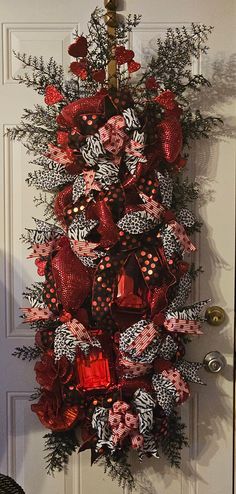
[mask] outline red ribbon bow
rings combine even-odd
[[[98,130],[102,143],[105,149],[112,154],[117,155],[121,151],[123,147],[127,137],[124,131],[125,125],[125,120],[123,116],[119,115],[115,115],[109,119],[105,125]]]
[[[140,448],[143,444],[144,440],[143,435],[138,432],[139,424],[139,418],[137,414],[130,412],[130,405],[122,401],[118,401],[113,404],[113,408],[109,412],[109,417],[108,421],[113,433],[112,438],[113,443],[116,445],[122,442],[125,437],[130,436],[131,440],[131,446],[135,449]]]

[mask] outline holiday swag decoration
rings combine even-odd
[[[35,329],[35,347],[16,348],[15,355],[24,359],[37,359],[35,366],[36,380],[39,386],[34,397],[38,401],[30,406],[43,425],[52,431],[45,434],[48,470],[60,469],[74,451],[91,450],[91,463],[104,461],[106,470],[123,485],[127,482],[131,488],[134,480],[127,460],[128,450],[136,450],[140,459],[166,454],[172,465],[179,465],[181,448],[186,444],[184,429],[177,411],[190,395],[190,382],[202,383],[198,371],[202,364],[185,359],[185,343],[201,334],[201,312],[208,301],[187,304],[192,280],[198,271],[185,259],[197,249],[189,236],[201,226],[187,205],[197,198],[197,185],[181,177],[186,164],[191,140],[206,137],[218,120],[192,110],[189,101],[192,92],[209,83],[202,75],[192,75],[191,60],[207,50],[206,41],[211,28],[193,24],[191,30],[184,28],[168,29],[165,39],[157,39],[156,54],[144,69],[127,46],[129,32],[139,23],[139,16],[129,17],[115,28],[115,35],[106,30],[103,11],[96,9],[88,22],[88,36],[76,34],[68,50],[72,58],[69,79],[63,77],[63,69],[51,58],[47,64],[40,58],[15,54],[31,72],[18,77],[19,82],[31,87],[44,97],[44,104],[25,111],[21,125],[9,130],[10,138],[22,140],[28,151],[36,155],[32,162],[38,168],[29,174],[27,183],[45,191],[34,201],[45,206],[45,221],[35,218],[35,228],[27,231],[23,238],[29,245],[29,256],[34,262],[41,281],[28,288],[24,294],[29,304],[22,308],[24,321]],[[112,58],[116,66],[117,89],[111,82],[107,67]]]

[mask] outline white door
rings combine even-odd
[[[210,50],[193,70],[202,71],[208,77],[214,74],[213,88],[204,94],[201,104],[205,109],[223,116],[225,124],[216,139],[196,145],[192,153],[190,173],[200,176],[203,193],[197,212],[204,222],[201,237],[198,241],[198,262],[205,270],[196,285],[196,299],[212,297],[212,304],[222,306],[228,315],[225,322],[221,327],[205,326],[205,335],[190,346],[188,356],[192,359],[202,360],[205,354],[212,350],[218,350],[227,358],[227,366],[221,374],[217,375],[205,373],[206,387],[192,386],[192,397],[182,408],[183,418],[188,425],[190,445],[183,453],[182,470],[171,469],[163,460],[134,461],[134,467],[137,473],[137,492],[155,494],[232,494],[233,467],[233,362],[234,286],[234,191],[235,147],[232,137],[234,109],[232,87],[233,58],[232,53],[235,40],[233,0],[207,0],[164,0],[131,0],[121,3],[123,10],[142,14],[142,20],[131,39],[131,45],[136,53],[136,59],[144,65],[152,47],[152,39],[163,34],[168,26],[190,25],[192,21],[215,26],[210,39]],[[31,345],[34,337],[19,317],[19,307],[23,306],[22,291],[35,280],[35,271],[31,262],[26,260],[27,251],[19,238],[25,227],[32,226],[32,215],[40,217],[41,212],[33,208],[33,190],[27,188],[24,181],[29,167],[24,149],[21,145],[2,137],[1,194],[1,321],[0,343],[1,415],[0,472],[14,477],[22,486],[27,494],[91,494],[95,488],[97,493],[117,494],[123,492],[116,483],[110,481],[99,467],[90,467],[88,454],[73,455],[68,471],[58,474],[53,478],[46,475],[44,467],[43,436],[45,432],[35,416],[30,410],[28,399],[35,385],[33,378],[33,363],[27,364],[10,356],[16,346]],[[12,55],[12,50],[40,55],[47,59],[52,56],[67,68],[68,62],[67,48],[75,26],[81,32],[86,32],[86,23],[95,5],[103,6],[102,0],[53,0],[49,2],[45,0],[0,0],[0,13],[2,26],[1,37],[3,56],[0,99],[2,136],[6,128],[19,122],[23,108],[28,108],[42,100],[33,91],[17,84],[14,79],[19,70],[19,65]]]

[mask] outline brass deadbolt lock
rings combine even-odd
[[[226,316],[224,309],[218,306],[212,306],[207,309],[205,313],[205,316],[208,323],[209,324],[213,326],[217,326],[221,325],[224,321]]]

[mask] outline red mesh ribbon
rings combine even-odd
[[[178,119],[172,116],[173,117],[166,118],[157,126],[159,133],[160,142],[163,156],[169,163],[173,163],[176,159],[181,151],[183,142],[182,131],[181,125]]]
[[[165,320],[163,324],[164,324],[165,328],[170,332],[176,332],[188,334],[194,334],[198,335],[203,334],[201,330],[200,329],[201,327],[199,322],[195,320],[188,320],[172,318],[171,319]]]
[[[31,405],[32,411],[36,413],[39,419],[44,426],[54,431],[62,431],[70,429],[78,419],[80,415],[79,405],[62,404],[60,394],[55,391],[44,391],[40,398],[38,403]]]
[[[117,241],[119,237],[119,231],[113,220],[112,214],[105,200],[101,200],[96,202],[89,210],[88,215],[89,219],[95,219],[99,220],[99,226],[97,229],[98,233],[101,235],[100,246],[104,248],[108,248],[114,245]]]
[[[109,152],[115,155],[119,153],[122,149],[127,138],[127,137],[124,131],[125,125],[125,121],[124,117],[120,115],[117,115],[110,118],[105,125],[98,130],[101,140],[105,149]]]
[[[104,110],[104,99],[106,95],[106,91],[100,92],[93,96],[86,98],[82,98],[78,100],[71,103],[63,108],[60,115],[64,118],[66,124],[72,127],[76,124],[76,116],[85,114],[103,114]]]
[[[72,200],[72,192],[73,188],[72,185],[68,185],[61,191],[57,194],[54,205],[54,210],[57,217],[60,222],[65,226],[66,224],[64,219],[65,213],[65,208],[71,204]]]
[[[90,292],[92,287],[91,276],[88,270],[81,262],[71,249],[69,242],[66,238],[62,238],[58,243],[58,251],[52,259],[52,271],[56,286],[58,298],[62,304],[64,309],[70,312],[72,310],[78,309],[82,304]]]

